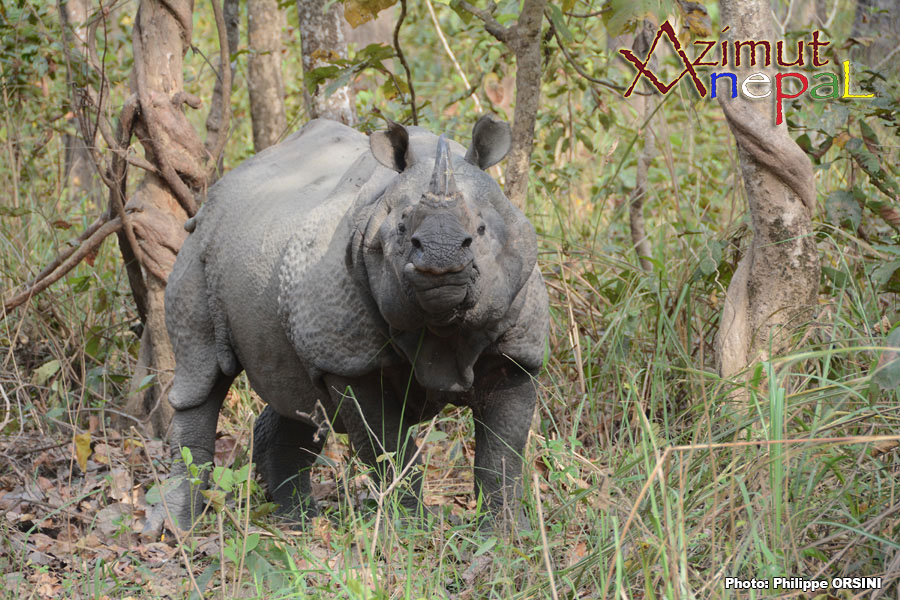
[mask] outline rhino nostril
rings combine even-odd
[[[473,241],[471,236],[467,236],[462,242],[461,247],[463,248],[467,248],[471,245],[472,241]]]
[[[422,244],[420,238],[417,236],[412,236],[411,239],[412,246],[418,249],[422,249]]]

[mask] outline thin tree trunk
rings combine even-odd
[[[736,141],[752,221],[753,237],[728,287],[716,343],[716,354],[720,373],[726,377],[734,375],[754,362],[783,352],[789,347],[792,334],[802,329],[814,313],[820,273],[816,244],[812,234],[811,216],[815,206],[815,188],[812,168],[808,158],[789,135],[785,125],[774,126],[770,103],[760,102],[754,103],[740,97],[733,100],[722,96],[719,100]],[[726,35],[729,41],[737,39],[772,40],[771,11],[768,0],[719,0],[723,27],[731,27]],[[737,75],[740,80],[747,72]]]
[[[132,391],[125,410],[145,421],[151,434],[160,435],[166,430],[173,411],[166,398],[172,378],[174,359],[164,320],[164,299],[165,283],[186,234],[182,224],[196,209],[196,195],[207,183],[207,153],[196,132],[183,113],[183,103],[198,108],[199,100],[183,92],[183,56],[191,44],[193,0],[141,0],[133,32],[134,64],[133,87],[140,107],[133,128],[144,148],[147,159],[156,166],[159,175],[148,172],[128,201],[125,208],[140,247],[146,286],[146,313],[138,364],[132,382]],[[147,375],[155,375],[150,387],[140,386]]]
[[[224,0],[223,7],[224,18],[230,55],[238,51],[240,43],[240,0]]]
[[[347,58],[347,48],[341,25],[343,20],[341,3],[327,0],[297,0],[303,69],[304,73],[329,64],[328,58]],[[311,94],[304,84],[304,96],[306,108],[310,118],[328,118],[353,126],[357,120],[353,90],[349,85],[340,87],[331,94],[326,96],[324,89],[320,87]]]
[[[65,151],[65,178],[69,201],[78,202],[86,197],[99,202],[102,196],[100,179],[97,175],[92,157],[86,141],[79,135],[66,133],[64,137]],[[87,33],[86,23],[90,14],[91,7],[89,0],[66,0],[62,5],[61,17],[70,35],[68,42],[73,52],[82,55],[83,59],[87,53],[86,37]],[[77,117],[73,117],[68,120],[69,126],[78,131]],[[96,144],[96,138],[90,141],[91,146]]]
[[[648,121],[643,132],[643,146],[638,157],[635,185],[629,204],[629,220],[634,249],[643,270],[652,271],[652,265],[648,257],[653,255],[646,233],[644,210],[644,204],[648,189],[648,169],[655,153],[655,134]],[[635,54],[640,57],[644,57],[648,54],[655,32],[652,22],[644,19],[640,31],[635,35],[632,45]],[[652,113],[651,100],[654,96],[640,96],[635,100],[640,127]],[[648,67],[654,71],[657,64],[656,56],[652,55]],[[645,89],[650,90],[651,86],[645,80]]]
[[[541,27],[546,0],[525,0],[510,44],[516,55],[516,102],[512,132],[512,147],[509,154],[505,176],[505,192],[512,203],[520,209],[524,209],[528,190],[528,180],[531,169],[530,163],[533,147],[536,118],[540,102],[541,76],[542,70],[540,49],[541,45]]]
[[[278,0],[247,0],[248,26],[248,41],[250,49],[248,64],[248,79],[254,147],[257,152],[276,143],[285,131],[287,126],[284,103],[285,94],[282,74],[281,53],[282,48],[281,37],[285,24],[284,16],[278,5]]]
[[[205,144],[207,152],[212,153],[221,135],[227,135],[228,119],[226,108],[230,103],[230,97],[226,102],[223,97],[228,76],[234,77],[234,65],[231,60],[230,56],[238,50],[239,40],[240,6],[239,0],[223,0],[223,16],[226,29],[226,35],[227,47],[224,52],[229,58],[223,65],[221,58],[217,63],[218,76],[214,88],[210,111],[206,120],[207,138]],[[224,173],[224,152],[219,158],[213,178],[217,179]],[[215,183],[212,179],[209,184]],[[228,74],[224,70],[228,68]]]

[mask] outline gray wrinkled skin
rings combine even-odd
[[[192,231],[177,258],[166,292],[167,324],[176,355],[175,379],[168,399],[176,410],[171,431],[173,447],[189,446],[196,465],[212,461],[218,413],[231,382],[242,369],[267,406],[255,425],[255,459],[273,497],[288,517],[301,520],[316,513],[307,471],[324,444],[325,412],[335,431],[346,432],[356,453],[388,483],[394,475],[379,456],[394,451],[398,469],[412,458],[416,446],[407,439],[409,428],[437,414],[447,403],[472,407],[476,434],[475,481],[494,514],[514,507],[521,495],[521,458],[536,401],[532,377],[541,367],[549,320],[546,290],[536,264],[535,230],[484,170],[504,157],[509,147],[509,126],[489,116],[476,123],[470,150],[418,128],[395,125],[370,137],[330,120],[314,120],[282,143],[251,158],[211,187],[208,201],[186,227]],[[167,505],[181,527],[187,527],[202,510],[202,497],[184,482],[166,493]],[[414,511],[420,507],[421,469],[411,469],[402,503]],[[148,530],[159,530],[164,513],[158,509],[148,520]],[[185,473],[176,463],[176,477]]]

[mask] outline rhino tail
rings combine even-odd
[[[219,368],[224,375],[231,377],[235,376],[242,370],[237,358],[232,349],[227,320],[222,303],[215,293],[210,293],[208,297],[209,309],[213,327],[215,351]]]

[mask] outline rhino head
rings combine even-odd
[[[483,116],[473,128],[472,145],[465,154],[457,144],[412,130],[391,122],[388,131],[374,133],[369,140],[373,156],[384,165],[398,172],[357,229],[355,244],[357,262],[361,262],[370,291],[396,342],[416,365],[417,376],[425,383],[445,381],[439,388],[466,389],[471,383],[471,368],[481,351],[498,337],[515,318],[514,301],[536,265],[536,232],[523,214],[510,203],[494,179],[485,170],[500,161],[510,149],[510,133],[508,125],[492,116]],[[450,355],[442,357],[439,346],[429,349],[428,343],[442,344]],[[440,366],[432,364],[447,360],[461,364]],[[424,343],[419,336],[425,328],[429,336]],[[447,368],[453,373],[436,373]],[[410,356],[424,353],[425,358]]]

